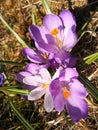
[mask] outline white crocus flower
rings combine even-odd
[[[54,107],[53,101],[49,88],[50,84],[52,81],[53,80],[58,77],[59,77],[59,76],[61,69],[61,68],[58,69],[52,78],[51,80],[51,76],[50,74],[46,68],[42,68],[37,75],[25,77],[23,80],[23,84],[24,83],[31,86],[36,86],[36,88],[31,91],[28,96],[28,100],[32,100],[32,101],[36,100],[40,98],[44,95],[45,95],[44,98],[44,107],[48,113],[49,112],[52,111]]]

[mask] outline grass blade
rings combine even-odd
[[[83,77],[85,76],[80,73],[79,74],[79,77],[80,81],[84,84],[93,97],[98,101],[98,89],[94,86],[93,85],[86,77]]]
[[[85,60],[85,63],[90,64],[94,61],[98,59],[98,52],[95,53],[90,55],[84,58],[83,60]]]
[[[44,8],[46,12],[46,14],[51,14],[51,11],[48,5],[47,0],[42,0],[42,3]]]
[[[10,30],[10,32],[14,34],[14,35],[21,44],[23,47],[29,47],[23,39],[21,38],[20,37],[8,24],[2,17],[0,14],[0,19],[5,26]]]
[[[29,94],[29,90],[25,90],[13,88],[9,88],[5,90],[8,91],[14,94],[27,95]]]
[[[18,110],[12,102],[10,98],[9,100],[9,103],[13,111],[17,117],[21,122],[27,129],[28,130],[34,130],[34,129],[25,119],[19,112]]]

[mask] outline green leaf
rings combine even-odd
[[[11,99],[9,99],[9,103],[13,111],[17,117],[21,122],[27,129],[28,130],[34,130],[34,128],[27,122],[29,121],[25,121],[27,120],[21,115],[16,107],[12,102]]]
[[[24,66],[24,63],[15,62],[11,61],[8,61],[0,60],[0,64],[1,63],[11,64],[19,66]]]
[[[8,24],[2,17],[0,14],[0,19],[5,26],[10,30],[10,32],[14,34],[14,35],[21,44],[23,47],[29,47],[25,41],[12,29]]]
[[[84,84],[93,97],[98,101],[98,90],[86,77],[85,78],[83,74],[79,73],[79,77],[80,81]]]
[[[90,64],[96,60],[98,59],[98,52],[94,53],[84,58],[83,60],[85,60],[85,63]]]
[[[13,88],[9,88],[5,90],[8,91],[14,94],[27,95],[29,94],[29,90],[25,90]]]
[[[44,8],[46,12],[46,14],[51,14],[51,11],[48,5],[47,0],[42,0],[42,3]]]
[[[35,14],[35,9],[33,5],[32,7],[32,22],[35,26],[36,25],[35,21],[35,17],[34,12]]]

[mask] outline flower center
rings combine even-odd
[[[55,36],[58,34],[59,34],[59,32],[58,28],[54,28],[50,33]]]
[[[54,36],[55,40],[56,43],[59,48],[63,47],[62,46],[62,42],[58,37],[57,35],[60,33],[58,28],[54,28],[50,33]]]
[[[67,99],[69,98],[70,93],[71,92],[67,90],[63,92],[64,98]]]
[[[63,95],[65,99],[68,99],[70,94],[70,92],[65,86],[63,89]]]
[[[46,53],[42,53],[41,55],[46,61],[48,59],[48,55]]]
[[[44,88],[50,87],[48,86],[51,84],[47,83],[48,84],[43,83],[41,87]]]

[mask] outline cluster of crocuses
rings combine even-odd
[[[44,17],[43,22],[43,26],[32,25],[29,27],[29,31],[32,39],[35,41],[35,45],[36,49],[26,48],[23,49],[23,55],[31,62],[25,67],[25,71],[21,72],[17,75],[17,80],[20,82],[24,83],[24,89],[26,89],[31,90],[27,98],[33,101],[39,99],[44,95],[44,107],[47,112],[51,112],[54,108],[59,112],[63,111],[66,108],[73,121],[76,123],[81,119],[86,117],[88,112],[88,107],[85,98],[87,94],[86,90],[82,83],[77,79],[79,75],[75,67],[76,61],[76,59],[72,56],[70,52],[77,42],[76,26],[76,22],[74,17],[70,11],[68,10],[63,10],[60,14],[59,16],[58,16],[54,14],[48,14]]]

